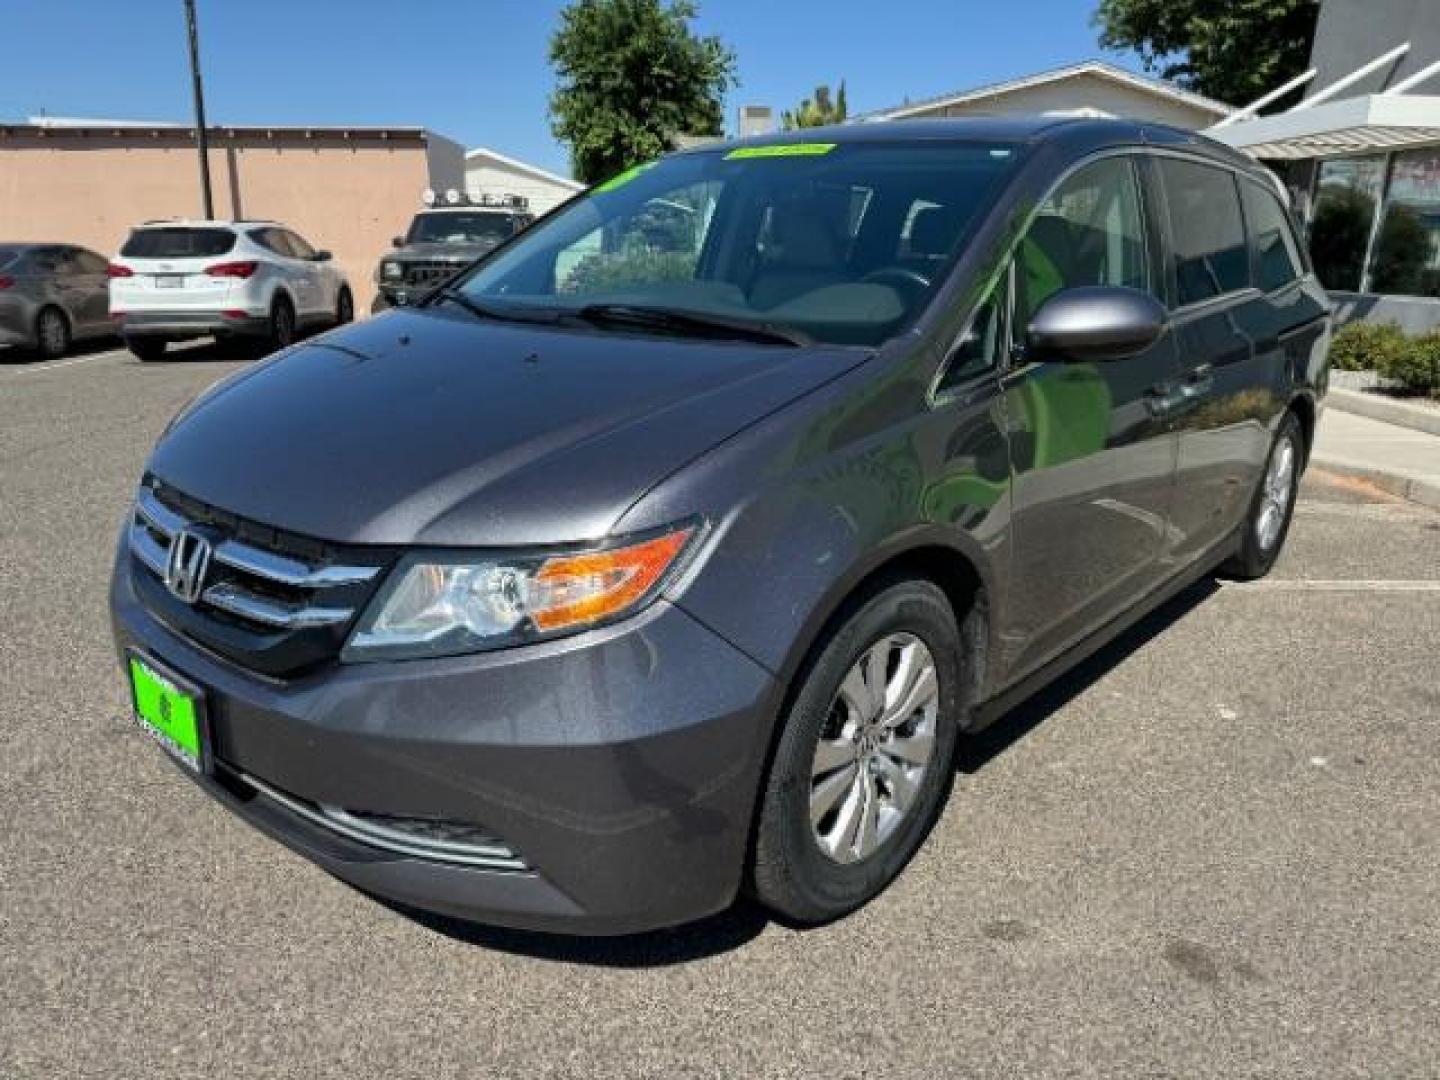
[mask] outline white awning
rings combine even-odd
[[[1213,128],[1203,134],[1244,151],[1257,158],[1268,160],[1312,159],[1388,151],[1413,146],[1440,143],[1440,96],[1377,94],[1344,99]]]

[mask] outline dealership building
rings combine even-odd
[[[1204,132],[1263,160],[1283,177],[1305,228],[1313,261],[1321,280],[1340,302],[1340,317],[1396,321],[1414,330],[1440,325],[1440,3],[1435,0],[1323,0],[1309,70]],[[1302,92],[1304,96],[1284,110],[1256,116],[1264,108],[1285,104]]]

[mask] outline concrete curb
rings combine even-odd
[[[1407,403],[1360,391],[1343,388],[1332,384],[1324,400],[1325,406],[1429,434],[1440,436],[1440,409],[1432,409]]]
[[[1440,510],[1440,482],[1408,476],[1394,472],[1360,465],[1328,457],[1317,453],[1310,461],[1316,469],[1344,477],[1363,481],[1390,494],[1414,503]]]

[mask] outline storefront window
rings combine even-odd
[[[1327,160],[1321,164],[1310,238],[1312,260],[1321,283],[1331,290],[1358,291],[1361,287],[1366,251],[1384,176],[1384,157]]]
[[[1440,147],[1396,154],[1371,276],[1370,291],[1391,294],[1440,297]]]

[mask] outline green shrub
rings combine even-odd
[[[566,280],[560,284],[559,291],[568,294],[584,294],[648,284],[693,279],[697,256],[692,252],[663,252],[633,251],[623,254],[592,254],[579,262]]]
[[[1408,344],[1408,339],[1398,324],[1392,322],[1378,323],[1355,321],[1342,326],[1334,335],[1330,353],[1331,365],[1340,370],[1383,370],[1392,355],[1405,350]]]
[[[1396,381],[1409,393],[1440,396],[1440,331],[1431,331],[1426,334],[1406,341],[1403,347],[1385,352],[1377,369],[1381,375]]]

